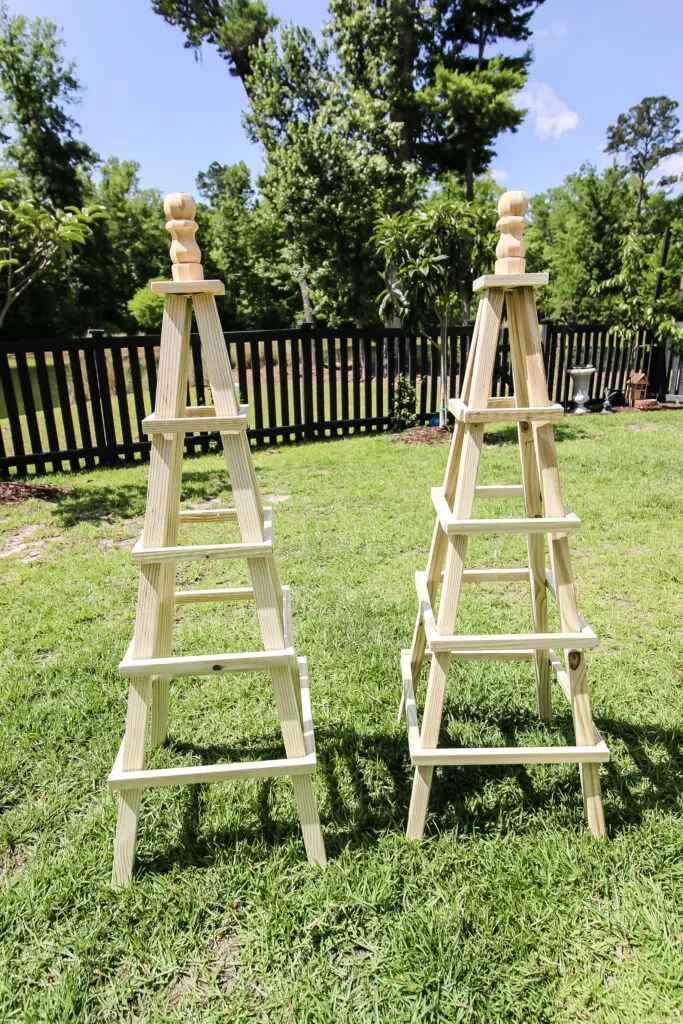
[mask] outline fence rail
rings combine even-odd
[[[147,458],[150,445],[142,430],[142,420],[154,409],[159,339],[158,335],[64,340],[5,341],[0,343],[0,474],[75,470]],[[317,327],[224,333],[243,401],[250,405],[251,427],[248,437],[256,444],[322,439],[384,430],[388,426],[398,375],[408,377],[416,387],[418,421],[424,423],[439,412],[439,351],[430,339],[387,328],[341,330]],[[591,399],[598,400],[606,387],[623,389],[631,370],[650,367],[657,356],[662,393],[675,390],[669,379],[681,372],[675,356],[651,346],[643,331],[635,348],[600,325],[558,326],[545,320],[540,326],[551,398],[566,405],[572,392],[567,368],[590,361],[598,369],[591,382]],[[449,338],[448,388],[451,398],[459,395],[473,327],[456,327]],[[197,335],[192,337],[188,405],[209,405],[210,396]],[[501,334],[494,372],[494,395],[509,395],[512,390],[509,346],[506,329]],[[209,451],[216,436],[200,433],[186,435],[185,446],[190,452]]]

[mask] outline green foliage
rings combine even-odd
[[[0,304],[0,329],[9,310],[48,269],[55,266],[77,246],[83,246],[91,232],[91,226],[97,219],[107,216],[101,207],[83,208],[69,207],[64,210],[40,205],[19,195],[20,187],[19,181],[14,171],[0,171]]]
[[[186,35],[186,47],[198,50],[204,42],[215,45],[223,58],[228,62],[230,73],[244,82],[251,71],[252,49],[258,45],[278,23],[278,19],[270,15],[263,0],[152,0],[153,11],[161,15],[169,24],[181,26]]]
[[[639,330],[645,328],[660,342],[672,342],[678,347],[683,346],[683,329],[678,328],[668,295],[653,300],[657,253],[652,251],[651,240],[643,232],[641,224],[637,221],[622,241],[620,252],[620,269],[613,277],[602,282],[597,287],[597,291],[613,295],[615,304],[613,318],[620,332],[625,338],[635,341]]]
[[[542,315],[573,322],[603,320],[613,313],[613,304],[605,294],[595,290],[598,283],[612,277],[619,271],[619,243],[628,229],[632,192],[626,172],[613,166],[599,173],[592,165],[585,163],[577,173],[568,175],[563,184],[533,197],[531,203],[532,222],[525,233],[527,244],[527,268],[531,271],[549,270],[550,274],[549,286],[538,290],[537,297]]]
[[[145,285],[138,289],[132,299],[128,300],[127,307],[129,312],[141,330],[147,333],[158,332],[162,324],[164,302],[163,295],[152,293],[150,286],[153,281],[161,280],[165,278],[160,277],[152,279]]]
[[[314,314],[331,323],[354,319],[359,322],[377,317],[373,302],[379,265],[370,241],[375,218],[383,208],[396,202],[400,193],[408,197],[414,189],[414,168],[396,169],[385,156],[381,139],[393,130],[372,104],[355,103],[330,64],[328,49],[317,44],[310,31],[294,27],[282,31],[279,42],[269,40],[254,54],[254,70],[249,82],[250,107],[244,119],[250,137],[263,143],[269,160],[259,185],[283,227],[285,244],[283,252],[292,280],[299,283],[307,320]]]
[[[447,420],[447,384],[448,328],[457,312],[467,320],[471,282],[482,260],[487,259],[493,243],[492,235],[496,220],[493,202],[467,202],[462,191],[451,182],[450,187],[425,199],[406,212],[381,217],[377,222],[374,238],[375,244],[384,257],[387,286],[378,299],[380,316],[394,314],[413,329],[430,333],[435,323],[439,323],[440,373],[441,383],[440,424],[445,427]]]
[[[416,388],[408,378],[401,374],[396,379],[393,399],[390,414],[390,429],[395,432],[400,432],[414,427],[417,423],[416,407],[417,401],[417,395]]]
[[[495,57],[480,67],[474,59],[460,58],[460,68],[450,70],[440,63],[435,69],[435,84],[422,92],[420,96],[426,107],[426,129],[420,150],[424,165],[431,170],[455,169],[464,175],[467,184],[469,200],[474,196],[474,177],[487,169],[495,153],[491,142],[504,131],[516,131],[526,114],[514,105],[512,98],[523,86],[527,77],[522,62]]]
[[[213,164],[197,178],[199,192],[208,202],[197,210],[200,239],[206,271],[226,281],[226,295],[221,301],[221,315],[226,326],[234,328],[261,327],[275,327],[291,323],[296,319],[296,290],[286,263],[281,222],[268,198],[255,196],[246,164],[241,163],[233,165]]]
[[[638,179],[636,217],[640,216],[647,177],[664,158],[683,151],[683,135],[679,133],[678,103],[665,96],[647,97],[624,114],[620,114],[615,125],[607,128],[607,144],[604,150],[609,153],[624,154],[628,168]],[[676,179],[666,179],[665,184],[672,184]]]
[[[75,137],[78,125],[64,108],[77,101],[81,88],[75,74],[74,65],[65,62],[61,52],[62,44],[56,25],[41,19],[29,21],[22,15],[12,16],[3,1],[0,5],[0,87],[4,100],[0,121],[0,140],[7,144],[5,155],[26,179],[37,203],[48,201],[59,207],[79,205],[84,201],[84,177],[98,159],[91,149]]]
[[[349,85],[380,107],[396,127],[388,154],[397,165],[416,160],[423,173],[458,171],[468,176],[468,198],[472,198],[472,181],[493,153],[492,142],[502,129],[515,129],[523,116],[509,104],[510,91],[523,86],[531,53],[518,58],[484,57],[485,48],[503,39],[523,41],[530,35],[529,21],[538,4],[537,0],[469,0],[456,4],[442,0],[420,5],[412,0],[331,0],[328,32]]]

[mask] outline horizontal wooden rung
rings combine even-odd
[[[255,594],[252,587],[241,587],[237,588],[231,588],[177,591],[174,595],[175,604],[183,604],[209,602],[252,600]]]
[[[490,660],[508,660],[513,661],[534,660],[535,652],[531,649],[507,650],[493,649],[489,650],[479,649],[473,649],[471,650],[464,650],[450,653],[452,660],[457,661]],[[430,661],[433,656],[433,651],[428,647],[425,652],[425,658]]]
[[[132,549],[132,561],[134,565],[141,565],[174,562],[238,558],[255,558],[266,557],[272,554],[272,542],[268,540],[252,543],[189,545],[169,547],[147,548],[143,546],[143,536]]]
[[[502,498],[524,497],[524,489],[523,485],[482,485],[475,488],[475,497],[487,499]]]
[[[224,521],[237,521],[237,510],[233,508],[220,509],[219,507],[214,509],[193,509],[181,510],[179,513],[179,520],[183,522]]]
[[[558,648],[563,649],[588,649],[596,647],[599,642],[592,630],[587,629],[574,633],[546,633],[502,634],[434,636],[429,645],[434,653],[447,652],[455,654],[464,651],[475,651],[479,652],[492,651],[547,650]]]
[[[511,568],[479,569],[464,570],[463,577],[463,582],[468,583],[475,583],[529,581],[529,567],[509,567]]]
[[[219,416],[207,414],[206,407],[193,408],[190,415],[179,417],[167,417],[159,418],[154,412],[141,421],[143,432],[149,434],[167,434],[206,431],[213,432],[235,432],[248,429],[249,424],[248,415],[248,406],[242,405],[238,414],[231,416]]]
[[[227,654],[138,659],[126,657],[118,666],[119,675],[125,677],[140,677],[156,675],[170,677],[198,675],[210,675],[233,672],[255,671],[270,671],[273,667],[296,666],[297,662],[294,650],[290,647],[285,649],[243,653],[231,653]]]
[[[307,774],[314,773],[316,765],[316,754],[312,753],[302,757],[227,764],[206,765],[160,769],[145,769],[137,771],[124,771],[114,768],[108,778],[108,785],[111,790],[131,790],[185,784],[194,784],[227,781],[237,778],[252,778]]]
[[[565,415],[563,406],[555,403],[540,407],[499,407],[473,408],[468,406],[460,399],[449,399],[449,408],[457,422],[472,424],[503,422],[552,421],[563,419]]]
[[[581,520],[571,512],[566,517],[537,517],[482,519],[455,519],[444,497],[443,487],[433,487],[431,491],[432,499],[441,527],[449,536],[462,535],[474,535],[558,533],[571,533],[580,529]]]
[[[603,742],[590,746],[462,748],[424,749],[411,750],[411,762],[416,765],[470,765],[584,763],[605,762],[610,760],[609,750]]]

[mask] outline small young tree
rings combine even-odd
[[[615,305],[614,321],[620,334],[630,342],[634,351],[638,338],[638,332],[644,328],[658,341],[674,343],[677,347],[683,345],[683,329],[677,326],[670,300],[663,296],[653,300],[657,253],[656,249],[641,227],[637,221],[623,240],[620,251],[620,271],[597,286],[598,291],[614,295]]]
[[[459,196],[442,192],[420,203],[405,213],[381,217],[376,224],[374,239],[388,266],[393,266],[395,273],[379,298],[380,316],[396,315],[413,329],[429,333],[436,322],[439,327],[440,370],[440,426],[447,425],[447,364],[449,327],[458,311],[462,311],[476,268],[491,246],[491,233],[495,226],[492,204],[470,203]]]
[[[75,207],[68,207],[64,210],[36,204],[20,196],[18,178],[13,171],[0,171],[0,330],[10,308],[44,272],[78,245],[83,245],[90,233],[92,221],[105,215],[100,206],[80,210]]]
[[[679,119],[676,113],[679,104],[665,96],[645,98],[625,114],[619,114],[616,125],[608,127],[606,153],[625,154],[628,169],[636,176],[638,183],[636,218],[640,217],[645,191],[646,178],[664,158],[683,151],[683,136],[679,131]]]

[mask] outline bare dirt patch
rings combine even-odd
[[[263,496],[264,502],[268,505],[278,504],[290,500],[291,495],[281,494],[267,494]]]
[[[17,872],[21,869],[28,859],[28,850],[21,845],[16,847],[11,847],[4,851],[0,852],[0,878],[8,876]]]
[[[126,537],[124,538],[101,538],[97,543],[99,550],[108,551],[118,548],[131,548],[134,546],[136,538],[134,537]]]
[[[452,435],[448,429],[439,427],[419,426],[395,435],[392,439],[392,443],[398,443],[412,445],[434,446],[446,444],[450,443]]]
[[[54,502],[59,500],[70,491],[67,487],[59,485],[33,484],[20,481],[0,481],[0,504],[13,505],[18,505],[32,499]]]

